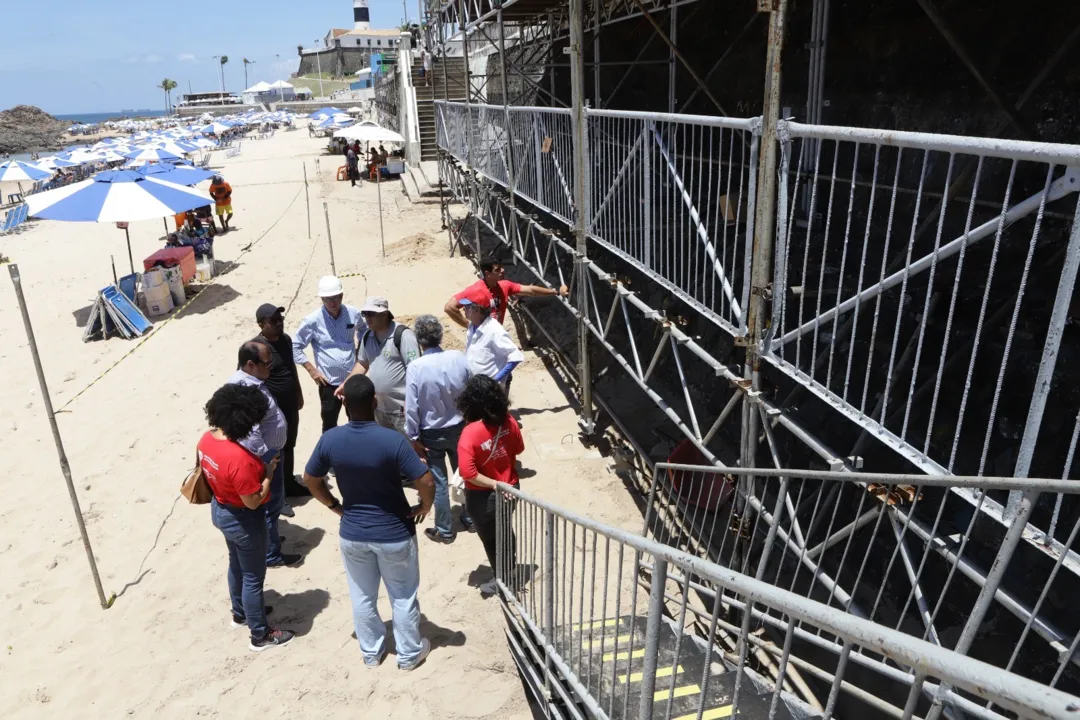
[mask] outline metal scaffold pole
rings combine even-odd
[[[751,391],[744,396],[743,408],[740,462],[743,467],[755,467],[758,441],[758,413],[754,407],[754,395],[760,388],[760,361],[767,322],[775,238],[776,204],[776,190],[778,151],[776,131],[781,109],[782,52],[785,35],[788,0],[758,0],[759,11],[770,12],[761,139],[757,184],[758,191],[751,265],[751,286],[747,319],[747,331],[744,376]],[[747,492],[753,488],[753,478],[748,476],[740,480]]]
[[[472,83],[470,68],[468,33],[468,25],[464,0],[458,0],[459,16],[459,26],[462,38],[462,45],[464,72],[466,117],[466,146],[468,170],[470,189],[470,210],[473,216],[474,253],[479,257],[480,253],[479,224],[479,208],[478,183],[473,158],[473,129],[471,103]]]
[[[584,31],[583,0],[570,0],[569,11],[569,43],[571,70],[572,117],[574,145],[574,192],[576,252],[575,257],[575,271],[578,312],[578,372],[581,389],[582,425],[586,434],[592,434],[594,426],[590,364],[586,321],[588,304],[587,236],[589,223],[590,176],[588,162],[588,130],[584,94]]]
[[[512,262],[517,263],[516,255],[519,251],[518,242],[518,229],[516,209],[516,179],[511,119],[509,108],[509,94],[505,36],[502,10],[500,6],[497,14],[500,66],[505,128],[504,140],[506,144],[506,156],[511,223],[509,240],[511,248],[515,254]]]

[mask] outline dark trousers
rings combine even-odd
[[[339,386],[335,385],[319,385],[319,394],[321,405],[322,433],[337,426],[342,403],[334,394]]]
[[[481,541],[493,572],[496,573],[497,543],[496,498],[496,490],[474,490],[465,488],[465,505],[472,520],[477,533]],[[509,554],[504,556],[504,560],[508,561],[508,569],[516,568],[516,537],[511,528]]]
[[[282,406],[278,404],[285,416],[287,427],[287,437],[285,446],[281,449],[281,466],[286,483],[295,480],[295,447],[298,435],[299,411],[296,407]]]
[[[263,507],[253,510],[242,507],[231,507],[220,505],[215,498],[211,503],[211,514],[213,523],[223,534],[227,543],[229,563],[227,578],[233,616],[245,618],[253,640],[262,639],[269,630],[264,607],[263,588],[266,571],[266,555],[268,542],[266,513]]]

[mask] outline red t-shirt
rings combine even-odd
[[[508,298],[520,292],[522,285],[506,280],[498,280],[496,292],[491,291],[483,280],[480,280],[454,296],[458,300],[467,299],[476,304],[491,307],[491,316],[496,318],[499,323],[503,323]]]
[[[200,464],[215,497],[220,504],[236,507],[245,507],[240,496],[255,494],[261,491],[264,474],[264,463],[237,443],[227,440],[217,440],[211,432],[207,432],[200,440],[197,447]],[[269,493],[263,504],[270,499]]]
[[[459,472],[467,489],[476,490],[489,489],[469,482],[479,475],[515,486],[519,483],[516,467],[516,456],[524,451],[524,443],[519,426],[512,416],[507,415],[502,425],[497,428],[488,427],[483,421],[473,422],[465,426],[460,436],[458,447]]]

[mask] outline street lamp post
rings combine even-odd
[[[284,100],[283,93],[283,89],[279,84],[279,101],[283,102]],[[280,54],[276,54],[276,58],[278,61],[278,69],[280,73]],[[276,76],[279,73],[275,73]]]
[[[214,59],[219,61],[220,75],[220,101],[224,104],[225,96],[224,69],[224,65],[221,61],[222,56],[213,56],[213,60]]]
[[[315,39],[315,46],[320,87],[320,97],[325,97],[323,85],[323,81],[321,69],[321,54],[318,48],[319,39]]]

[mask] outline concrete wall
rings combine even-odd
[[[369,48],[355,48],[342,47],[325,49],[317,51],[305,51],[300,57],[299,67],[296,73],[300,76],[317,74],[319,71],[340,77],[354,75],[357,71],[370,67],[370,55],[377,50]]]

